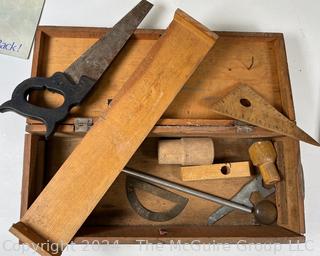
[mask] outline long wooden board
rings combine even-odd
[[[10,231],[24,242],[37,248],[37,242],[46,240],[59,245],[61,252],[65,246],[72,238],[142,142],[196,68],[216,41],[218,37],[179,9],[175,14],[174,19],[165,33],[152,48],[145,58],[114,99],[111,106],[101,118],[87,134],[80,144],[66,161],[23,217],[20,223],[13,226]],[[49,250],[44,253],[43,248],[37,251],[42,255],[53,255]]]
[[[276,189],[279,193],[276,193],[276,201],[279,214],[277,220],[277,224],[292,231],[299,233],[305,233],[304,214],[304,185],[303,172],[301,164],[299,147],[296,145],[300,142],[290,138],[285,137],[283,138],[278,138],[274,143],[277,154],[277,167],[282,180],[276,184]],[[286,154],[291,150],[292,154]]]

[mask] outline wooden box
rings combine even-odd
[[[195,72],[131,160],[128,166],[180,183],[177,165],[157,165],[157,140],[166,137],[213,137],[215,144],[215,162],[248,160],[248,148],[253,142],[262,138],[268,138],[274,142],[278,154],[277,165],[281,175],[282,181],[276,185],[276,193],[268,198],[275,202],[278,210],[277,224],[269,225],[258,225],[252,215],[235,211],[211,226],[206,225],[210,214],[221,206],[190,196],[188,205],[180,215],[169,221],[161,223],[148,221],[137,215],[130,206],[126,197],[124,181],[125,175],[121,174],[73,239],[74,243],[84,243],[96,241],[104,242],[135,243],[140,239],[156,242],[170,243],[175,241],[188,242],[199,239],[202,243],[223,242],[234,243],[241,242],[275,242],[280,243],[304,241],[303,177],[298,142],[288,138],[278,136],[272,132],[221,116],[210,109],[210,102],[227,93],[238,84],[247,84],[256,90],[267,100],[291,120],[295,118],[284,43],[282,34],[270,33],[252,33],[216,32],[220,37],[213,49]],[[107,109],[108,105],[119,89],[128,78],[163,31],[159,30],[138,30],[102,78],[92,93],[81,106],[73,109],[69,118],[59,126],[57,134],[46,142],[44,138],[45,127],[39,122],[31,119],[27,120],[25,145],[21,211],[21,217],[79,142],[90,125]],[[32,71],[32,76],[50,76],[56,71],[62,71],[88,47],[98,39],[107,30],[99,28],[39,27],[37,31]],[[186,185],[230,199],[250,178],[240,178],[228,180],[185,182]],[[31,95],[31,101],[39,105],[53,107],[58,106],[63,100],[59,95],[45,92]],[[150,209],[159,210],[160,198],[140,192],[139,197]],[[169,207],[169,203],[161,201],[161,207]]]

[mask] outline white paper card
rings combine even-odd
[[[0,53],[2,54],[14,56],[26,59],[29,57],[30,52],[35,33],[40,17],[44,2],[44,0],[0,0]]]

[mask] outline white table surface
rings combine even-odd
[[[244,0],[240,1],[224,0],[151,0],[155,6],[139,27],[144,28],[166,28],[172,18],[176,8],[180,8],[213,30],[222,31],[279,32],[284,33],[297,122],[300,127],[319,141],[320,97],[320,35],[319,31],[320,23],[320,0],[307,0],[303,1],[293,0]],[[301,142],[301,156],[305,174],[306,194],[305,198],[306,244],[294,245],[218,245],[209,247],[204,245],[158,246],[154,245],[142,246],[136,245],[106,246],[71,246],[62,255],[134,255],[138,254],[151,255],[178,255],[182,253],[186,255],[232,255],[256,255],[261,252],[265,255],[320,255],[320,207],[319,203],[320,185],[320,172],[318,168],[320,153],[320,149]],[[25,120],[16,114],[9,113],[0,115],[0,196],[1,203],[0,212],[0,249],[1,255],[37,255],[26,247],[18,245],[16,238],[7,231],[11,225],[19,220],[21,180],[22,176],[23,151]],[[99,0],[46,0],[40,23],[42,25],[77,26],[111,27],[139,1]],[[17,84],[30,76],[31,66],[31,58],[26,60],[0,55],[0,103],[9,99],[13,90]]]

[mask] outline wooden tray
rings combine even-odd
[[[158,137],[205,136],[214,137],[216,151],[215,162],[248,160],[247,149],[254,140],[268,137],[274,141],[278,152],[277,164],[283,180],[277,185],[275,194],[269,198],[275,201],[278,209],[277,225],[268,226],[258,225],[251,215],[235,211],[212,226],[207,226],[207,217],[220,206],[193,197],[184,211],[175,219],[162,223],[150,222],[139,217],[130,207],[125,196],[124,175],[121,174],[80,230],[74,239],[76,243],[98,240],[111,242],[117,240],[121,243],[135,243],[139,239],[166,242],[173,240],[190,241],[197,239],[203,242],[237,242],[242,239],[248,242],[275,242],[304,241],[304,222],[302,168],[300,162],[299,143],[291,139],[277,136],[274,133],[217,115],[210,108],[210,102],[225,94],[238,84],[245,83],[255,89],[280,111],[293,121],[295,119],[285,52],[284,42],[282,34],[217,32],[220,37],[213,49],[196,71],[131,160],[129,166],[181,183],[176,166],[161,166],[157,164],[156,152]],[[21,216],[24,213],[81,139],[82,133],[76,133],[74,126],[78,117],[92,118],[93,123],[108,106],[108,104],[163,31],[159,30],[138,30],[82,106],[73,110],[71,115],[58,129],[58,134],[46,142],[43,136],[44,126],[37,121],[28,119],[26,130],[30,133],[26,135],[22,192]],[[40,27],[37,31],[32,73],[33,76],[50,76],[56,71],[62,71],[89,46],[107,30],[98,28]],[[224,181],[185,182],[185,184],[227,198],[231,197],[250,179],[243,178]],[[61,104],[61,97],[54,93],[37,94],[30,97],[34,103],[53,107]],[[156,197],[141,193],[139,196],[148,207],[156,210],[160,202]],[[169,203],[164,203],[161,207],[170,207]]]

